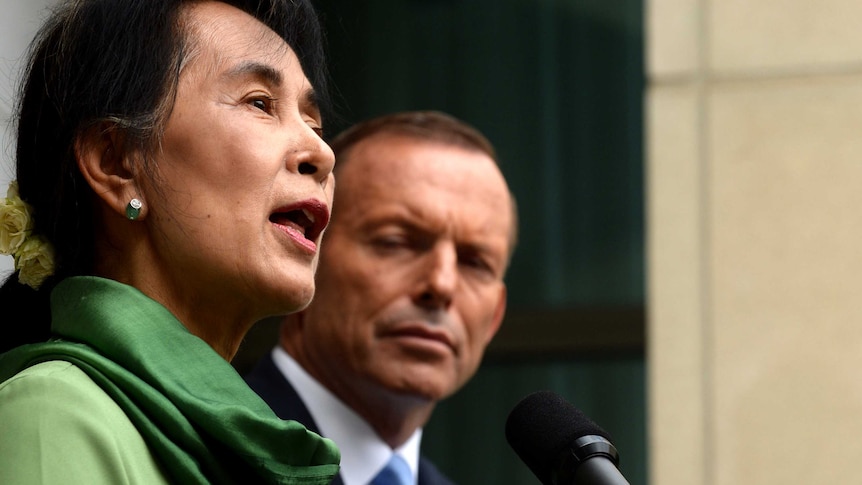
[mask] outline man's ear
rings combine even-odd
[[[486,337],[486,345],[489,344],[498,331],[503,321],[505,315],[507,304],[507,288],[504,283],[500,289],[499,298],[493,317],[492,324]]]
[[[137,188],[135,177],[136,170],[128,153],[124,148],[123,135],[112,126],[101,124],[87,130],[78,136],[75,142],[75,154],[79,169],[97,196],[117,213],[125,217],[127,204],[135,197],[145,203]],[[137,218],[141,219],[145,216],[146,203]]]

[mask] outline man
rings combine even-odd
[[[438,401],[452,395],[475,374],[486,348],[502,322],[506,305],[506,288],[503,280],[516,239],[516,205],[496,161],[493,147],[478,131],[453,117],[439,112],[408,112],[384,116],[361,123],[340,134],[331,143],[337,159],[333,216],[321,247],[315,296],[308,309],[285,318],[280,329],[280,345],[262,359],[245,379],[282,418],[297,420],[338,444],[342,452],[341,475],[332,483],[354,485],[383,482],[372,481],[393,455],[405,458],[411,477],[407,483],[423,485],[452,483],[419,453],[422,430]]]

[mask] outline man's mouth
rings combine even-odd
[[[436,342],[455,352],[456,347],[450,336],[445,332],[422,325],[408,324],[410,325],[400,325],[387,331],[387,335],[391,337],[415,339],[428,342]]]

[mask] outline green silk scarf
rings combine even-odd
[[[59,283],[51,295],[53,339],[49,342],[22,346],[0,356],[0,381],[4,381],[26,367],[48,360],[65,360],[79,367],[123,409],[142,435],[173,481],[185,484],[231,483],[328,484],[338,471],[340,453],[333,442],[310,431],[297,421],[281,420],[247,385],[234,368],[202,340],[190,333],[167,309],[132,287],[110,280],[94,277],[72,277]]]

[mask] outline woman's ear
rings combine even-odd
[[[75,143],[75,154],[80,172],[92,188],[95,194],[117,213],[126,218],[127,208],[133,199],[143,202],[143,198],[137,189],[135,177],[136,171],[128,153],[124,148],[122,134],[106,123],[90,128],[78,136]],[[140,219],[145,216],[145,203],[133,219]]]

